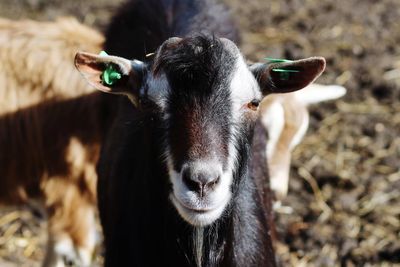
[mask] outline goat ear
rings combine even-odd
[[[294,61],[285,61],[266,64],[257,63],[252,65],[250,69],[260,85],[263,95],[267,95],[273,93],[286,93],[296,91],[305,87],[312,82],[324,71],[326,65],[324,57],[313,57]]]
[[[109,93],[127,95],[132,100],[137,100],[138,92],[142,84],[142,80],[145,67],[143,63],[137,60],[132,61],[121,57],[105,55],[99,55],[83,52],[78,52],[75,57],[75,66],[87,81],[98,90]],[[114,79],[108,78],[106,80],[103,76],[106,70],[111,68],[114,73]]]

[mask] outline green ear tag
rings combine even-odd
[[[283,80],[288,80],[290,76],[290,73],[294,73],[301,72],[298,70],[285,69],[279,68],[275,68],[277,69],[272,69],[272,71],[281,73],[280,74],[280,79]],[[284,59],[266,58],[265,58],[268,62],[268,64],[275,63],[280,63],[289,62],[293,62],[290,60]]]
[[[122,78],[122,74],[112,65],[107,63],[106,68],[103,72],[101,77],[103,85],[104,84],[110,86],[114,85],[118,80]],[[105,56],[109,55],[104,51],[101,51],[100,54],[100,56]]]
[[[292,60],[284,59],[280,59],[272,58],[266,57],[268,58],[264,58],[268,61],[268,64],[275,63],[290,62],[292,62]]]

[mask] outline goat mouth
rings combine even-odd
[[[216,208],[198,208],[192,207],[182,202],[173,194],[171,194],[172,202],[176,205],[178,205],[186,211],[194,213],[200,213],[198,214],[210,212],[214,210]]]
[[[211,208],[199,208],[191,207],[182,203],[172,192],[170,198],[174,206],[182,218],[190,224],[194,226],[204,226],[212,224],[215,221],[220,218],[225,209],[229,199],[228,197],[227,200],[220,203],[216,205]]]
[[[209,209],[201,208],[193,208],[186,206],[188,205],[184,205],[184,204],[179,202],[180,205],[187,210],[191,212],[196,213],[202,214],[213,211],[215,209],[207,208]]]

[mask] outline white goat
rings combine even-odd
[[[276,192],[276,197],[280,200],[287,195],[291,157],[291,153],[296,146],[301,142],[309,126],[309,113],[307,107],[308,105],[339,98],[346,94],[346,88],[336,85],[328,85],[311,84],[304,89],[293,93],[268,95],[263,101],[260,107],[261,119],[264,126],[268,132],[269,138],[266,149],[271,182],[271,188]]]

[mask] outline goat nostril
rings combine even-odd
[[[214,189],[217,184],[219,184],[220,180],[220,176],[217,177],[217,178],[211,181],[204,186],[209,189]]]
[[[202,186],[202,184],[200,182],[192,180],[190,171],[186,170],[187,171],[184,171],[182,175],[182,179],[185,184],[188,188],[189,190],[193,191],[197,191],[201,190]]]

